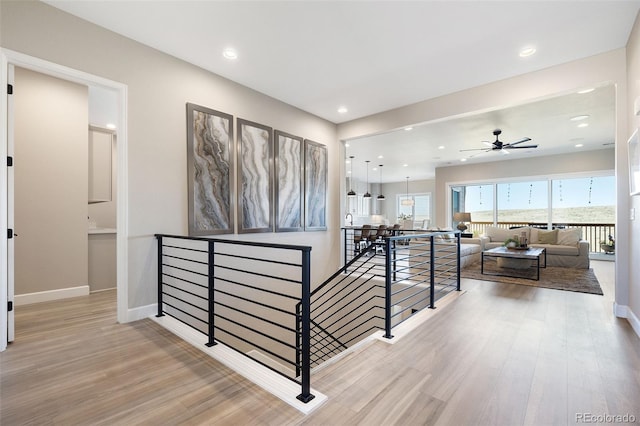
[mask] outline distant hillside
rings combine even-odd
[[[593,206],[588,207],[557,208],[553,210],[553,223],[615,223],[615,206]],[[546,223],[547,219],[547,209],[514,209],[499,211],[498,222],[518,222],[522,223],[535,222],[541,222]],[[472,222],[493,222],[493,211],[479,211],[473,212],[471,216]]]

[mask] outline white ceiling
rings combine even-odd
[[[335,123],[342,122],[619,48],[625,46],[640,6],[640,0],[618,1],[341,1],[155,1],[47,0],[46,3],[237,82]],[[449,148],[438,161],[459,161],[449,155],[459,142],[468,147],[483,140],[494,140],[491,132],[496,126],[502,129],[501,141],[508,142],[528,136],[541,145],[538,154],[558,145],[551,143],[559,133],[549,118],[530,115],[517,122],[506,120],[510,117],[498,111],[483,117],[477,117],[454,127],[412,140],[446,141]],[[432,174],[435,154],[428,152],[424,164],[412,175],[417,179]],[[231,46],[238,51],[238,59],[232,62],[222,57],[222,50]],[[521,59],[517,53],[525,46],[536,46],[536,55]],[[593,136],[593,143],[599,143],[607,129],[598,129]],[[542,110],[522,108],[522,113],[535,114]],[[346,106],[349,112],[342,114],[337,112],[338,106]],[[389,147],[398,144],[399,138],[384,143]],[[466,127],[477,132],[462,134]],[[598,127],[592,122],[588,130]]]

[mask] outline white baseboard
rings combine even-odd
[[[619,305],[614,302],[614,314],[616,317],[623,318],[627,319],[630,324],[638,337],[640,338],[640,318],[631,310],[629,306],[625,305]]]
[[[157,305],[155,302],[154,304],[133,308],[128,309],[126,313],[126,322],[131,322],[146,318],[156,314],[157,312]]]
[[[89,295],[90,291],[90,287],[87,285],[68,288],[45,291],[41,292],[29,293],[14,296],[14,302],[16,306],[19,306],[43,302],[56,300],[76,297]]]

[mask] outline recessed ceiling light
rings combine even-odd
[[[579,124],[578,123],[577,127],[582,128],[589,126],[589,123],[584,122]]]
[[[404,131],[405,129],[405,131],[409,131],[413,130],[413,127],[405,127]]]
[[[464,162],[468,161],[467,160],[466,158],[463,158],[459,161]]]
[[[581,143],[578,144],[576,144],[575,147],[578,148],[585,146]]]
[[[519,52],[519,56],[525,58],[523,57],[528,57],[533,55],[536,51],[536,49],[537,48],[529,46],[531,47],[526,47],[520,50],[522,51]]]
[[[351,162],[351,161],[347,159],[346,162],[346,164],[350,164]]]
[[[380,155],[376,158],[381,159],[385,158],[382,156],[384,155]]]
[[[588,89],[584,89],[577,92],[579,94],[584,94],[589,93],[595,90],[594,88],[586,88]]]
[[[345,147],[350,147],[350,144],[346,143],[345,142]]]
[[[587,119],[591,116],[587,115],[577,115],[579,116],[575,116],[569,119],[572,121],[579,121]]]
[[[106,127],[109,129],[116,129],[116,125],[112,123],[108,123],[107,125],[106,123]]]
[[[340,106],[337,111],[338,113],[343,114],[348,112],[348,109],[344,106]]]
[[[437,148],[441,150],[445,149],[445,146],[442,145]]]
[[[408,167],[408,164],[403,164],[403,167]]]
[[[232,48],[225,48],[223,51],[223,57],[226,59],[230,60],[234,60],[238,58],[238,54],[236,50]]]

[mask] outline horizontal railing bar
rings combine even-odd
[[[243,256],[226,253],[220,252],[215,251],[214,254],[221,256],[225,256],[235,258],[258,261],[259,262],[263,262],[271,264],[278,264],[287,266],[291,266],[301,268],[302,264],[281,261],[269,260],[248,256]]]
[[[202,273],[187,269],[171,265],[163,263],[162,265],[164,268],[164,266],[175,269],[180,270],[191,273],[201,276],[207,277],[209,275],[205,273]],[[163,275],[165,275],[166,274],[163,269]]]
[[[369,299],[368,299],[357,306],[349,312],[348,312],[337,319],[333,322],[327,325],[326,328],[329,329],[337,323],[350,315],[354,312],[359,308],[363,306],[367,303],[377,298],[385,299],[381,296],[375,295],[369,297]],[[325,318],[326,321],[329,318]],[[347,304],[348,306],[351,302]],[[368,310],[364,311],[367,312]]]
[[[163,310],[164,313],[170,316],[174,319],[188,326],[202,334],[206,335],[206,332],[203,331],[199,329],[193,325],[170,313]],[[176,309],[178,308],[173,308]]]
[[[409,309],[411,309],[415,306],[419,305],[419,304],[429,300],[431,296],[427,296],[415,302],[403,309],[392,315],[392,317],[394,317],[405,311]]]
[[[333,294],[324,301],[320,303],[316,308],[311,308],[311,313],[314,313],[318,309],[320,309],[323,305],[327,303],[332,299],[339,296],[342,292],[347,290],[351,285],[359,280],[366,274],[370,272],[373,268],[371,265],[366,271],[362,272],[357,276],[352,278],[351,281],[344,285],[342,289],[337,292]],[[328,290],[332,289],[346,281],[351,275],[347,275],[341,279],[333,286]],[[315,299],[312,299],[312,303],[317,302],[328,293],[326,292],[320,295],[316,295]],[[371,277],[363,283],[364,284],[371,280]],[[352,274],[356,271],[354,270]]]
[[[343,306],[347,306],[351,304],[354,300],[363,295],[367,293],[373,289],[383,287],[378,285],[373,285],[358,294],[348,302],[343,304]],[[336,305],[341,302],[345,299],[340,299],[335,302],[322,311],[315,314],[316,318],[318,318],[325,314],[328,310],[336,306]],[[348,296],[354,295],[355,290],[358,290],[365,285],[368,284],[371,279],[364,282],[353,290]]]
[[[221,302],[217,301],[214,303],[219,306],[222,306],[234,311],[251,317],[272,325],[290,332],[296,333],[296,330],[292,328],[278,323],[258,316],[231,306]],[[295,314],[288,312],[284,312],[289,315],[295,316]]]
[[[179,291],[186,293],[203,300],[208,300],[208,298],[189,291],[164,282],[163,281],[163,285],[165,285],[171,288],[173,288]],[[170,294],[168,293],[167,293],[163,291],[163,294]]]
[[[201,319],[169,303],[163,300],[163,303],[180,312],[195,319],[204,323],[207,324],[207,321]],[[168,313],[166,313],[170,315],[172,314]]]
[[[320,325],[315,321],[311,320],[312,325],[313,325],[318,328],[322,331],[326,333],[327,335],[332,337],[340,346],[344,347],[344,349],[347,349],[347,347],[341,342],[337,339],[330,333],[326,330]]]
[[[163,292],[163,295],[170,297],[180,302],[193,307],[204,312],[208,312],[208,309],[200,307],[194,304],[175,296],[169,293]],[[177,308],[167,303],[168,305],[173,307],[177,309],[179,308]],[[187,314],[186,311],[185,314]]]
[[[184,236],[165,234],[155,234],[156,239],[157,237],[203,241],[211,241],[219,243],[234,245],[239,245],[268,248],[273,248],[287,250],[293,250],[306,252],[310,252],[312,247],[308,246],[289,245],[283,244],[278,244],[237,240],[231,240],[219,238],[210,238],[202,237]]]
[[[228,266],[216,265],[216,268],[237,272],[253,276],[257,276],[265,278],[275,279],[291,283],[297,284],[301,284],[301,281],[272,275],[255,272],[248,271],[237,268],[229,267]]]
[[[421,290],[414,293],[408,296],[401,298],[398,300],[396,300],[394,304],[399,305],[403,302],[417,296],[417,295],[430,292],[430,288],[429,287],[425,287],[424,290]]]
[[[313,297],[319,292],[324,289],[325,286],[332,282],[335,278],[346,270],[354,263],[360,259],[365,256],[365,254],[372,250],[369,248],[365,248],[360,254],[356,256],[346,265],[342,268],[341,268],[333,274],[326,280],[322,284],[312,291],[310,296]],[[369,261],[368,259],[365,263]]]
[[[190,248],[178,246],[168,245],[163,243],[163,247],[191,251],[203,253],[207,253],[208,252],[207,250]],[[166,255],[163,250],[163,255]]]
[[[202,284],[197,283],[183,278],[166,273],[163,273],[162,276],[167,277],[173,278],[187,283],[193,285],[203,288],[207,288],[207,286]]]
[[[216,280],[221,281],[232,284],[242,287],[274,295],[289,299],[295,300],[299,300],[299,298],[283,293],[254,286],[249,284],[243,283],[236,281],[217,276],[213,276]]]
[[[345,332],[341,331],[346,327],[352,325],[351,323],[344,324],[343,326],[337,328],[334,332],[340,338],[347,336],[347,335],[368,322],[373,319],[374,319],[378,316],[374,315],[366,318],[359,323],[353,326]],[[368,313],[375,309],[383,309],[379,306],[372,306],[361,314],[361,317]],[[382,319],[384,318],[379,318]],[[338,333],[343,333],[339,334]]]
[[[172,255],[169,255],[165,253],[163,253],[163,255],[165,258],[169,258],[176,259],[188,262],[206,265],[209,263],[205,261],[200,261],[181,257]],[[163,265],[167,265],[165,264],[163,263]]]
[[[227,321],[253,333],[260,335],[268,339],[273,342],[276,342],[287,348],[296,350],[296,346],[277,338],[275,338],[261,331],[248,326],[241,323],[218,313],[214,313],[214,316],[225,321]],[[231,334],[227,329],[223,328],[218,325],[215,329]],[[251,342],[252,345],[256,343]]]
[[[255,347],[264,351],[291,365],[296,366],[296,363],[291,361],[272,351],[256,343],[250,341],[228,330],[218,327],[216,329],[229,335],[235,337],[235,338]],[[291,348],[296,349],[296,347],[289,344],[285,344]],[[217,337],[214,339],[219,341],[225,343]],[[233,346],[228,344],[224,344],[228,346]]]
[[[281,308],[276,307],[241,296],[222,290],[216,289],[216,293],[224,294],[230,297],[245,301],[274,311],[286,314],[291,316],[298,317],[295,313],[287,311]],[[217,300],[215,303],[218,304]]]

